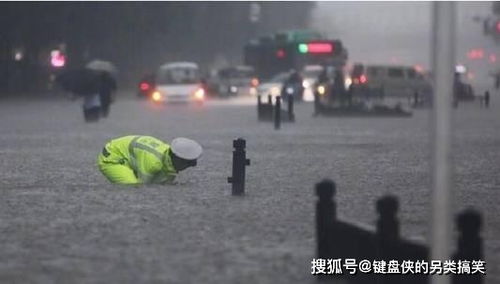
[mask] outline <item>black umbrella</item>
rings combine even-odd
[[[61,85],[64,90],[83,96],[91,95],[99,93],[101,81],[100,76],[100,71],[83,68],[81,69],[77,69],[65,71],[56,78],[56,82]]]

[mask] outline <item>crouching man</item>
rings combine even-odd
[[[202,155],[202,147],[195,141],[185,138],[175,138],[170,145],[165,143],[158,139],[150,136],[131,135],[118,138],[112,140],[107,143],[98,157],[98,167],[103,174],[110,182],[120,184],[149,184],[147,183],[160,184],[173,183],[178,172],[190,167],[196,166],[197,160]]]

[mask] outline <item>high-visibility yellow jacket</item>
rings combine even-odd
[[[173,166],[169,153],[170,151],[170,146],[160,140],[150,136],[137,136],[132,135],[114,139],[107,143],[103,151],[107,151],[108,155],[103,158],[109,162],[115,162],[130,167],[133,171],[140,183],[166,183],[171,182],[175,179],[177,172]]]

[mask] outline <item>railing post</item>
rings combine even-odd
[[[398,200],[395,196],[388,195],[379,199],[376,204],[376,209],[379,215],[379,220],[378,218],[376,227],[377,231],[377,252],[378,256],[382,259],[386,259],[386,257],[393,257],[397,252],[393,250],[396,246],[399,240],[399,222],[396,215],[399,207]]]
[[[316,195],[318,196],[318,200],[316,204],[316,230],[317,252],[317,257],[326,259],[332,257],[331,243],[333,234],[333,225],[336,220],[336,205],[333,199],[336,192],[336,187],[334,182],[330,180],[324,180],[316,185]]]
[[[472,209],[468,209],[459,214],[456,219],[456,224],[459,232],[457,250],[454,256],[454,260],[459,261],[469,261],[472,268],[472,261],[483,260],[483,242],[480,233],[482,222],[482,218],[479,212]],[[453,280],[453,284],[483,284],[483,275],[479,273],[480,274],[468,275],[467,274],[461,275],[454,275]]]

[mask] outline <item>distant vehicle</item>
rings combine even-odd
[[[155,90],[156,86],[155,79],[155,75],[153,74],[149,74],[145,76],[139,81],[138,87],[138,91],[137,93],[138,97],[143,98],[150,99],[152,94]]]
[[[430,82],[423,73],[419,72],[412,66],[397,66],[375,65],[369,65],[355,64],[352,70],[350,78],[351,83],[350,87],[352,98],[376,99],[393,100],[399,101],[404,100],[411,100],[417,94],[421,101],[430,101],[432,94],[432,86]]]
[[[174,62],[170,63],[167,63],[159,67],[159,68],[155,75],[155,90],[151,95],[152,100],[158,102],[165,102],[169,103],[178,102],[195,102],[202,103],[205,98],[205,91],[201,83],[199,68],[196,63],[188,62]]]
[[[259,82],[252,67],[240,65],[241,66],[236,66],[224,68],[217,70],[215,76],[212,77],[210,81],[211,89],[216,91],[217,95],[224,97],[240,95],[247,95],[252,93],[255,94],[255,89]]]
[[[270,95],[273,97],[280,96],[285,81],[289,78],[290,74],[290,72],[283,72],[276,75],[271,79],[261,84],[257,87],[257,94],[262,96],[263,101],[264,100]]]
[[[475,100],[476,97],[472,85],[467,83],[463,82],[460,73],[456,72],[454,77],[453,90],[454,94],[454,98],[458,101],[471,101]]]
[[[325,67],[318,65],[307,65],[302,69],[301,74],[303,78],[303,88],[304,86],[303,100],[308,101],[314,101],[314,96],[315,88],[317,84],[317,81],[321,73],[324,71]],[[331,78],[332,74],[333,67],[327,67],[328,76]]]
[[[347,52],[340,40],[326,39],[316,32],[310,31],[289,31],[253,40],[246,44],[244,50],[244,64],[254,67],[259,78],[264,79],[268,79],[280,72],[285,72],[291,69],[302,70],[305,65],[325,65],[339,67],[344,66],[348,57]]]

